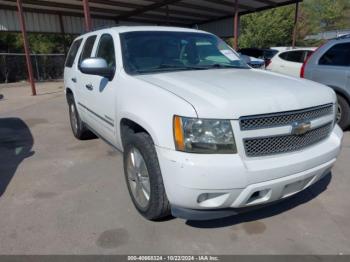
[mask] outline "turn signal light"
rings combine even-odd
[[[174,137],[176,149],[180,151],[184,151],[185,147],[183,130],[181,117],[177,116],[174,116],[173,121]]]

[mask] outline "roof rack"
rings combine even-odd
[[[335,38],[333,39],[337,40],[350,39],[350,34],[346,34]]]
[[[79,35],[84,35],[84,34],[100,30],[105,29],[111,28],[113,27],[117,27],[120,25],[116,24],[111,24],[107,25],[104,25],[94,26],[91,31],[85,31]]]

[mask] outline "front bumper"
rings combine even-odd
[[[327,139],[301,151],[266,157],[254,158],[249,159],[239,154],[229,155],[192,154],[156,147],[166,192],[171,205],[179,209],[202,210],[212,210],[232,208],[244,208],[262,204],[266,204],[292,195],[308,187],[329,173],[336,160],[341,148],[342,132],[337,125]]]

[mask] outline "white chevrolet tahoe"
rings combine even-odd
[[[148,219],[155,220],[172,214],[185,219],[210,219],[231,215],[254,206],[270,203],[290,196],[308,187],[329,173],[341,149],[342,131],[335,123],[336,96],[332,89],[317,83],[253,69],[240,60],[239,55],[213,34],[197,30],[167,27],[116,27],[90,32],[78,37],[72,44],[65,65],[64,82],[69,109],[72,131],[77,139],[85,139],[92,132],[123,153],[125,177],[132,201],[139,212]]]

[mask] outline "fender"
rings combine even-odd
[[[342,95],[347,101],[350,105],[350,93],[347,92],[342,88],[335,86],[327,85],[331,88],[338,94]]]

